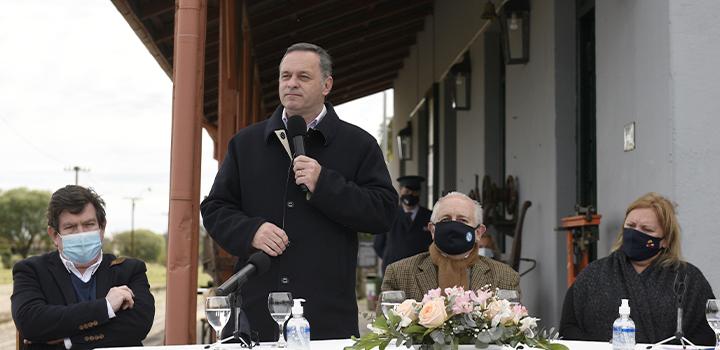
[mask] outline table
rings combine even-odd
[[[612,350],[611,344],[607,342],[569,341],[561,341],[557,343],[565,345],[571,350],[579,349],[582,350]],[[122,348],[108,348],[105,350],[115,350],[119,349],[132,350],[206,350],[207,345],[175,345],[171,346],[128,347]],[[320,341],[311,341],[311,350],[341,350],[346,346],[350,346],[353,342],[350,340],[324,340]],[[239,344],[224,344],[221,349],[224,350],[237,350],[242,349]],[[272,347],[272,343],[263,343],[258,347],[252,349],[263,350],[277,350]],[[671,345],[669,346],[654,347],[653,350],[682,349],[680,345]],[[388,346],[385,350],[408,350],[406,347],[400,347]],[[646,350],[647,344],[637,344],[634,350]],[[713,350],[713,347],[701,347],[696,348],[703,350]]]

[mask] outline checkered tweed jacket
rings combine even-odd
[[[438,288],[437,267],[432,261],[428,252],[424,252],[398,261],[388,266],[382,282],[382,291],[395,290],[404,290],[407,299],[422,300],[424,294],[431,289]],[[508,265],[480,255],[478,262],[472,268],[470,286],[472,290],[476,290],[488,284],[495,288],[515,290],[519,291],[519,274]]]

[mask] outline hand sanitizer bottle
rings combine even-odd
[[[613,350],[630,350],[634,349],[635,343],[635,324],[629,316],[630,312],[629,302],[628,299],[621,299],[621,305],[619,308],[619,313],[620,317],[615,320],[613,324],[613,331],[612,346]]]
[[[292,318],[288,321],[286,333],[288,350],[310,350],[310,326],[307,320],[303,316],[303,307],[300,303],[306,301],[303,299],[294,299],[294,305],[292,308]]]

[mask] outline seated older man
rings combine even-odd
[[[438,200],[434,207],[428,227],[433,238],[429,251],[396,262],[388,266],[382,284],[382,291],[403,290],[408,299],[421,300],[426,292],[431,289],[461,286],[466,289],[476,290],[488,284],[494,288],[519,290],[519,274],[507,265],[478,254],[478,242],[486,229],[482,222],[482,208],[478,203],[464,194],[457,192],[451,192]]]

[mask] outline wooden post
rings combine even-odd
[[[197,294],[199,209],[200,195],[201,125],[203,110],[204,55],[207,18],[207,0],[179,0],[176,2],[173,65],[173,107],[171,153],[169,218],[165,332],[165,344],[192,344],[196,342],[196,314]]]

